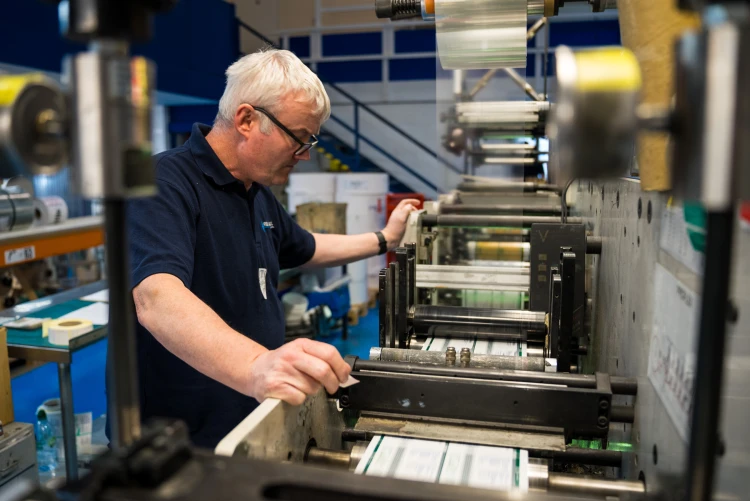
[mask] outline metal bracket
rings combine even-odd
[[[570,372],[571,366],[571,346],[574,328],[575,295],[576,289],[575,285],[576,275],[575,271],[576,261],[576,254],[571,252],[570,248],[562,248],[560,256],[561,291],[560,312],[560,318],[558,350],[558,371],[563,372]]]
[[[379,296],[380,300],[379,305],[379,346],[386,346],[387,336],[387,314],[386,310],[387,306],[387,291],[388,283],[387,279],[388,269],[386,268],[379,271]]]
[[[562,279],[558,267],[552,267],[550,271],[551,282],[549,303],[550,307],[548,333],[545,345],[545,357],[557,359],[559,355],[559,335],[561,311],[562,283]]]
[[[341,390],[340,400],[342,407],[364,412],[376,412],[394,415],[429,417],[442,419],[480,421],[562,429],[567,437],[606,437],[609,429],[609,412],[611,405],[611,390],[598,376],[596,389],[561,387],[455,377],[429,376],[421,375],[417,376],[371,371],[353,371],[351,375],[361,382]]]

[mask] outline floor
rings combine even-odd
[[[106,357],[106,339],[74,354],[71,370],[73,385],[74,409],[76,413],[92,412],[94,420],[106,412],[104,376]],[[11,383],[16,422],[36,423],[36,408],[47,399],[59,397],[56,364],[45,364],[31,371],[13,378]],[[360,319],[358,325],[350,327],[347,339],[343,340],[340,333],[319,340],[333,344],[343,355],[355,355],[361,358],[368,358],[370,347],[378,345],[378,313],[376,308],[370,310],[367,316]]]

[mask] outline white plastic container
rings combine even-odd
[[[389,180],[387,174],[373,173],[341,173],[336,180],[336,203],[347,203],[347,233],[356,234],[379,231],[385,227],[386,221],[386,196],[389,190]],[[369,258],[365,275],[373,275],[377,276],[380,270],[385,267],[385,255]],[[352,274],[353,280],[358,280],[356,276]],[[367,288],[367,281],[365,276],[365,289]],[[352,299],[353,305],[357,303]]]
[[[295,214],[297,206],[302,204],[315,202],[326,203],[333,203],[335,200],[336,178],[336,174],[332,173],[324,173],[292,173],[289,177],[289,184],[286,190],[288,197],[288,210],[290,214]]]
[[[368,302],[368,283],[367,270],[368,264],[366,260],[362,260],[360,261],[348,264],[347,269],[347,274],[351,276],[352,280],[349,284],[350,300],[350,305],[360,305]]]
[[[282,301],[285,312],[286,325],[294,325],[299,324],[308,308],[309,302],[305,295],[294,292],[289,292],[282,297]]]

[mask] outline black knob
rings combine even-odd
[[[375,4],[376,14],[377,18],[387,18],[393,20],[395,20],[421,17],[421,0],[376,0]]]

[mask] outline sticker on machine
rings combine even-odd
[[[4,253],[5,266],[10,265],[18,263],[35,259],[36,255],[35,250],[35,246],[31,245],[26,247],[6,250]]]
[[[655,272],[654,287],[654,296],[657,302],[654,312],[649,358],[648,377],[682,439],[687,442],[688,438],[692,405],[695,364],[694,348],[697,335],[700,297],[693,292],[663,267],[657,263]]]
[[[693,240],[700,237],[700,222],[687,220],[685,208],[681,202],[670,198],[662,213],[660,247],[674,258],[686,266],[697,275],[702,275],[704,266],[704,254],[694,244]],[[693,207],[689,205],[687,215],[692,215],[695,211]]]

